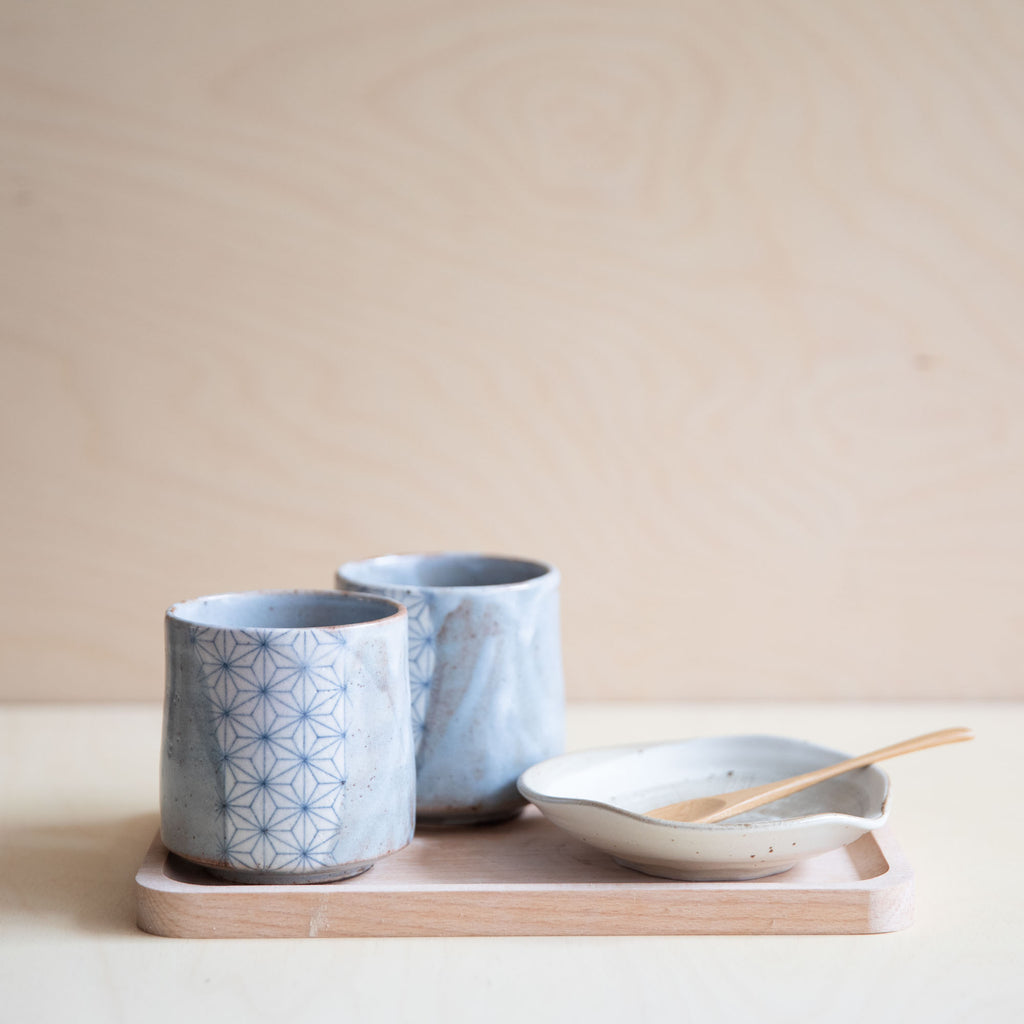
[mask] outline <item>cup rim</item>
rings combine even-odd
[[[418,551],[400,552],[346,561],[336,569],[335,578],[337,583],[343,586],[352,585],[415,592],[432,591],[477,593],[525,589],[543,580],[558,582],[560,578],[559,570],[554,564],[542,559],[484,552],[443,550],[426,552]],[[350,573],[355,568],[410,561],[414,559],[425,560],[456,559],[477,559],[503,563],[513,563],[535,567],[540,571],[526,579],[502,583],[480,584],[433,585],[408,582],[385,582],[358,578]]]
[[[336,631],[375,626],[408,616],[404,605],[387,597],[345,590],[333,589],[258,589],[246,591],[232,591],[200,596],[176,602],[165,610],[165,621],[179,623],[187,626],[228,631],[250,631],[261,630],[271,632],[318,630]],[[298,597],[313,597],[333,604],[340,598],[358,603],[383,605],[388,607],[388,614],[361,621],[306,626],[300,625],[269,626],[265,625],[239,625],[233,626],[217,625],[181,613],[186,606],[215,601],[258,598],[285,599]]]

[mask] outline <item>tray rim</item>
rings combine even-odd
[[[135,876],[138,928],[167,938],[532,936],[571,935],[657,935],[874,934],[901,930],[913,923],[913,872],[887,825],[863,836],[856,842],[874,845],[885,866],[879,873],[865,878],[796,884],[784,874],[751,882],[687,882],[637,877],[621,881],[541,882],[496,882],[402,881],[357,888],[346,887],[345,881],[315,885],[241,885],[215,881],[198,885],[171,877],[166,871],[171,857],[157,832]],[[219,909],[211,915],[206,909],[209,904]]]

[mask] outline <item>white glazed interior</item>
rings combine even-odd
[[[373,622],[403,614],[402,607],[388,599],[333,591],[257,591],[208,596],[174,604],[167,612],[167,617],[198,626],[223,629],[269,628],[274,629],[325,628]]]
[[[509,586],[533,580],[554,571],[552,566],[531,560],[470,553],[438,553],[427,554],[389,555],[371,559],[346,563],[339,568],[338,577],[343,582],[347,581],[360,586],[381,586],[446,589]]]
[[[530,786],[550,799],[590,800],[638,814],[676,801],[750,787],[816,769],[843,759],[846,755],[799,741],[769,736],[739,736],[696,739],[650,746],[631,746],[565,755],[531,768],[524,776]],[[823,813],[837,813],[869,818],[881,814],[888,783],[880,768],[873,768],[846,774],[719,824],[733,827]]]

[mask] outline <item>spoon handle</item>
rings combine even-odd
[[[839,773],[890,758],[928,748],[973,739],[973,734],[970,729],[963,727],[954,727],[933,732],[883,747],[876,751],[859,756],[831,767],[819,770],[828,774],[822,774],[823,779]]]
[[[972,730],[962,727],[954,727],[911,738],[850,759],[803,774],[743,790],[723,793],[716,797],[709,797],[676,803],[647,812],[650,816],[693,823],[711,823],[725,819],[774,801],[851,770],[904,754],[941,745],[973,739]]]

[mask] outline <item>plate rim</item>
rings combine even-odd
[[[808,748],[835,756],[837,762],[854,756],[804,739],[768,733],[746,733],[697,736],[673,740],[614,744],[571,751],[540,761],[523,771],[517,779],[517,788],[525,798],[543,810],[544,804],[582,806],[590,807],[652,826],[707,832],[726,830],[763,831],[789,830],[808,823],[840,823],[855,824],[872,832],[885,824],[889,816],[891,792],[891,781],[887,772],[876,764],[866,766],[881,775],[884,788],[878,816],[867,817],[836,811],[818,812],[789,817],[742,822],[729,820],[713,823],[678,822],[657,818],[596,799],[545,794],[530,785],[526,777],[543,767],[561,761],[568,761],[585,755],[626,753],[682,746],[697,741],[774,740]]]

